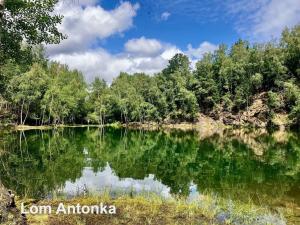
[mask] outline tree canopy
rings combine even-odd
[[[54,7],[58,0],[42,0],[38,1],[18,0],[4,0],[0,11],[0,64],[9,59],[15,60],[19,62],[28,62],[31,58],[31,47],[35,45],[42,44],[59,43],[65,36],[58,31],[57,25],[61,23],[62,19],[62,16],[54,14]]]
[[[205,54],[192,69],[188,56],[180,53],[175,55],[169,62],[166,68],[154,75],[149,75],[142,73],[129,74],[122,72],[109,84],[97,77],[91,84],[86,83],[83,74],[79,71],[70,69],[65,65],[48,61],[44,56],[42,43],[57,43],[65,37],[58,31],[57,26],[61,21],[62,16],[53,14],[54,6],[57,0],[47,0],[35,2],[20,0],[6,0],[4,6],[1,10],[0,87],[1,102],[5,102],[5,109],[11,113],[11,122],[35,124],[87,123],[102,124],[116,122],[126,123],[135,122],[144,123],[148,122],[171,123],[187,121],[192,122],[196,121],[200,112],[218,119],[222,113],[237,114],[248,109],[257,97],[263,94],[267,99],[270,119],[275,113],[284,113],[289,115],[291,123],[300,124],[300,25],[284,30],[279,41],[270,42],[259,44],[252,44],[244,40],[239,40],[230,47],[221,44],[215,52]],[[0,105],[0,114],[4,108]]]

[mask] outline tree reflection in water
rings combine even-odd
[[[285,132],[284,135],[270,134],[265,131],[253,131],[230,130],[201,139],[196,131],[192,132],[174,131],[151,131],[118,129],[108,128],[104,129],[92,128],[66,128],[49,130],[33,130],[22,132],[12,132],[1,134],[0,139],[0,172],[2,183],[22,196],[41,198],[50,196],[58,190],[67,190],[80,184],[91,183],[96,190],[109,186],[113,189],[122,189],[124,182],[131,182],[133,188],[125,187],[132,191],[136,185],[145,185],[145,180],[152,176],[151,182],[158,185],[165,192],[186,196],[190,195],[191,185],[198,188],[198,192],[212,192],[226,198],[248,201],[249,198],[260,204],[283,204],[290,202],[299,206],[300,202],[300,137],[299,133]],[[107,169],[107,164],[112,169],[111,173],[106,175],[106,179],[117,179],[118,182],[106,184],[102,173]],[[149,179],[145,189],[152,191]]]

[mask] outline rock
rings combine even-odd
[[[242,111],[235,115],[229,112],[222,112],[220,113],[220,117],[224,124],[228,125],[232,125],[241,126],[250,125],[256,127],[264,128],[267,126],[269,119],[269,111],[270,111],[267,105],[267,94],[264,92],[259,94],[254,97],[253,102],[246,110]]]
[[[10,200],[9,197],[7,190],[0,184],[0,223],[3,223],[7,221],[8,217],[8,212],[7,207],[9,203]]]
[[[27,221],[25,216],[21,215],[20,211],[17,208],[15,202],[15,197],[12,191],[8,191],[0,182],[0,224],[5,223],[7,223],[13,225],[26,225]]]

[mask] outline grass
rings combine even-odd
[[[62,197],[52,200],[44,200],[40,201],[35,205],[51,205],[54,212],[50,215],[27,215],[28,224],[39,225],[37,224],[56,225],[60,224],[64,225],[83,224],[83,225],[122,224],[134,225],[155,224],[173,225],[180,224],[188,225],[189,224],[246,224],[259,224],[263,225],[268,224],[280,225],[285,223],[284,219],[278,214],[273,214],[265,208],[256,206],[250,202],[246,203],[238,202],[234,202],[230,200],[223,199],[213,195],[200,195],[198,199],[193,201],[188,201],[185,199],[180,198],[164,199],[156,195],[150,195],[146,196],[142,195],[134,196],[120,196],[112,199],[109,194],[95,195],[90,195],[86,196],[79,196],[69,199]],[[78,204],[83,205],[98,205],[102,202],[107,205],[115,205],[117,209],[116,215],[94,214],[85,215],[81,214],[73,215],[55,215],[56,206],[62,201],[65,206]],[[32,201],[27,201],[27,205],[32,205]]]
[[[147,199],[143,197],[137,197],[131,198],[128,196],[120,197],[115,199],[111,199],[105,196],[97,197],[83,197],[67,200],[63,200],[42,201],[37,204],[40,205],[51,205],[54,209],[60,202],[64,202],[64,205],[75,205],[79,203],[82,205],[97,205],[101,202],[111,205],[115,205],[117,209],[117,215],[92,215],[94,214],[84,215],[80,214],[76,215],[51,215],[47,216],[43,215],[32,215],[28,217],[29,224],[47,224],[51,225],[62,224],[68,225],[79,224],[95,225],[102,224],[129,224],[127,225],[151,224],[213,224],[211,219],[204,216],[197,206],[173,202],[164,201],[158,198]]]

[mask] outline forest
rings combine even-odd
[[[254,44],[240,39],[230,47],[221,44],[215,52],[206,54],[196,64],[195,68],[192,67],[188,57],[182,54],[177,54],[169,61],[169,65],[160,72],[154,75],[149,75],[141,73],[131,74],[123,72],[109,84],[102,80],[100,70],[97,78],[91,83],[86,82],[82,73],[55,62],[49,61],[45,55],[45,44],[58,43],[63,39],[67,38],[57,30],[57,24],[61,23],[62,16],[52,14],[54,5],[58,1],[50,1],[46,4],[6,0],[5,7],[1,10],[0,55],[0,122],[7,123],[36,125],[59,124],[95,124],[141,122],[176,123],[184,121],[191,122],[196,122],[199,112],[217,119],[223,112],[235,114],[246,109],[252,104],[254,97],[262,93],[266,96],[270,118],[276,113],[283,113],[288,114],[289,119],[293,125],[300,125],[300,25],[284,30],[280,39],[266,43]]]

